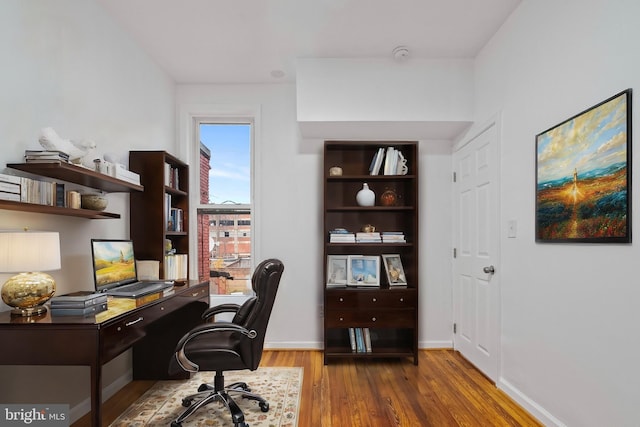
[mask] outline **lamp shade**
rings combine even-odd
[[[38,272],[56,270],[61,269],[59,233],[57,232],[27,231],[5,231],[0,233],[0,272],[7,273]]]

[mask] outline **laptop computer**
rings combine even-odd
[[[91,239],[93,273],[96,292],[102,292],[115,297],[122,297],[135,298],[172,287],[175,282],[161,280],[147,281],[138,279],[134,254],[133,240],[95,239]]]

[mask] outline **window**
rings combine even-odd
[[[251,224],[251,191],[252,125],[251,121],[223,122],[201,120],[197,122],[199,141],[200,163],[199,185],[200,199],[197,210],[198,230],[199,276],[209,278],[212,294],[226,295],[251,294],[252,255]]]

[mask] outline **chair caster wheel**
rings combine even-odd
[[[171,423],[171,427],[182,427],[182,423],[179,423],[175,421],[174,421]]]
[[[193,399],[185,398],[182,401],[182,405],[183,407],[187,407],[191,406]]]
[[[209,388],[207,384],[204,383],[200,385],[197,390],[198,392],[202,392],[208,390]]]
[[[268,412],[269,410],[269,403],[267,402],[262,402],[258,404],[262,412]]]

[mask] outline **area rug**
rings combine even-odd
[[[241,381],[246,382],[250,387],[252,392],[259,394],[269,402],[269,411],[265,413],[260,410],[257,402],[233,396],[244,413],[246,422],[252,427],[296,427],[297,423],[303,374],[303,367],[262,367],[254,371],[239,371],[225,373],[225,384]],[[159,381],[133,404],[110,425],[116,427],[167,426],[186,409],[182,405],[182,398],[197,391],[200,384],[213,382],[215,372],[199,372],[187,380]],[[212,427],[233,425],[230,414],[223,404],[214,402],[198,410],[182,423],[183,427],[198,427],[203,426]]]

